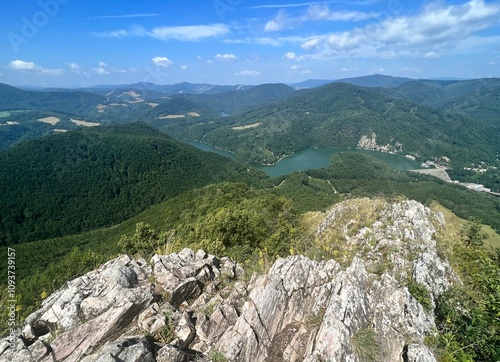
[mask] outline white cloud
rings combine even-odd
[[[111,69],[110,67],[110,72],[115,73],[127,73],[127,70],[119,68],[113,67]]]
[[[245,60],[246,62],[251,63],[255,63],[259,61],[260,59],[260,55],[256,54],[252,54],[247,58]]]
[[[320,38],[313,38],[315,39],[310,39],[302,43],[301,47],[306,50],[310,50],[319,49],[320,45],[321,45],[322,39]]]
[[[288,60],[292,60],[296,58],[296,54],[293,52],[287,52],[283,57],[283,58]]]
[[[306,15],[301,17],[301,21],[305,22],[306,21],[353,21],[357,22],[374,18],[380,16],[380,13],[374,12],[346,11],[332,11],[327,5],[323,4],[315,4],[310,6],[309,5]]]
[[[224,24],[213,24],[211,25],[185,26],[167,27],[168,26],[154,28],[151,32],[151,36],[158,39],[162,40],[166,40],[173,39],[184,41],[194,41],[205,38],[215,37],[229,33],[229,28]]]
[[[289,18],[284,10],[280,10],[273,19],[266,23],[264,27],[264,31],[269,32],[274,32],[281,31],[285,29],[292,28],[293,26],[294,20],[291,18]]]
[[[126,73],[130,71],[134,72],[137,69],[131,68],[128,70],[110,66],[108,63],[102,61],[98,63],[98,67],[92,69],[93,72],[99,75],[106,75],[112,73]],[[84,72],[85,75],[88,75],[88,72]]]
[[[235,75],[242,76],[257,76],[261,75],[261,72],[254,70],[245,70],[235,73]]]
[[[264,37],[253,37],[255,38],[245,37],[247,38],[237,39],[224,39],[223,41],[224,43],[233,44],[250,44],[265,45],[278,46],[282,45],[282,41],[278,38]]]
[[[32,62],[28,62],[20,60],[14,60],[9,63],[8,68],[19,71],[30,71],[35,72],[42,75],[60,75],[64,74],[64,69],[49,69],[39,66]]]
[[[186,65],[182,65],[181,68],[183,70],[185,70],[189,67]]]
[[[354,70],[351,68],[344,67],[339,70],[342,72],[348,72]]]
[[[96,73],[100,75],[102,75],[111,74],[109,73],[111,72],[106,69],[102,67],[98,67],[96,68],[92,68],[92,70]]]
[[[37,68],[37,66],[32,62],[28,62],[20,60],[15,60],[10,62],[8,67],[15,70],[36,70]]]
[[[166,57],[162,57],[158,56],[154,58],[152,58],[152,62],[156,64],[157,66],[166,68],[169,67],[175,63]]]
[[[298,68],[299,67],[294,65],[290,67],[290,70],[297,70]]]
[[[65,73],[64,69],[45,69],[41,68],[39,72],[40,74],[51,75],[62,75]]]
[[[215,57],[215,59],[222,61],[234,61],[238,58],[233,54],[216,54]]]
[[[81,66],[79,64],[75,63],[70,63],[69,66],[70,70],[76,72],[80,71],[81,70]]]
[[[380,16],[380,13],[376,12],[344,11],[332,11],[326,3],[309,3],[307,10],[303,15],[296,17],[289,17],[283,9],[279,10],[273,19],[267,22],[264,27],[264,30],[268,32],[275,32],[300,27],[304,22],[331,21],[352,21],[357,22],[375,18]]]
[[[439,56],[438,54],[433,51],[431,51],[425,54],[424,55],[425,58],[438,58]]]
[[[342,32],[320,35],[303,42],[301,47],[307,50],[319,50],[323,56],[355,56],[393,58],[397,56],[406,55],[434,57],[443,51],[450,51],[477,32],[496,25],[500,16],[500,3],[486,3],[482,0],[470,0],[466,3],[461,5],[444,5],[441,1],[430,3],[414,16],[403,16],[388,18],[380,22],[368,25],[364,28],[355,28]]]
[[[229,33],[229,27],[224,24],[212,24],[208,25],[180,26],[166,26],[156,27],[150,30],[146,30],[144,27],[136,26],[129,30],[122,29],[113,31],[92,33],[91,34],[97,37],[104,38],[142,37],[149,37],[165,41],[175,39],[173,40],[186,41],[196,41],[207,38],[216,37]]]
[[[212,64],[215,62],[213,60],[209,59],[208,61],[207,59],[207,64]]]
[[[126,30],[122,30],[124,29],[120,30],[105,32],[96,32],[90,33],[93,35],[100,38],[120,38],[129,36],[129,32]]]

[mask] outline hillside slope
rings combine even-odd
[[[299,91],[272,104],[247,113],[238,118],[238,124],[230,124],[214,123],[201,139],[202,141],[233,152],[241,159],[261,163],[272,163],[284,156],[306,147],[359,147],[398,152],[404,154],[411,154],[422,159],[449,157],[456,165],[493,160],[500,149],[499,128],[455,113],[445,113],[410,102],[387,97],[369,89],[341,83],[332,83],[316,89]],[[195,128],[186,127],[183,131],[184,137],[188,137],[191,132],[194,136]]]
[[[251,171],[241,164],[217,155],[201,151],[173,139],[144,124],[134,124],[123,126],[76,131],[24,143],[11,148],[0,154],[0,200],[0,236],[2,245],[72,234],[116,223],[137,214],[146,208],[192,188],[220,181],[240,181],[257,182],[265,176],[258,171]]]
[[[440,360],[494,360],[499,357],[498,330],[493,318],[500,299],[480,288],[471,293],[461,293],[458,301],[449,298],[450,293],[460,293],[463,283],[468,287],[485,287],[500,282],[498,267],[486,263],[493,261],[477,250],[458,248],[453,252],[445,248],[455,248],[455,244],[442,244],[447,231],[443,216],[414,201],[402,200],[390,202],[380,199],[353,199],[334,206],[316,223],[309,251],[310,257],[295,255],[277,259],[268,270],[263,255],[256,266],[263,274],[250,276],[251,271],[230,259],[188,249],[175,253],[154,255],[149,261],[121,256],[76,279],[46,298],[41,308],[30,315],[17,334],[1,341],[0,361],[24,362],[29,358],[43,362],[52,360],[93,362],[107,359],[156,362],[179,361],[302,361],[313,362],[326,360],[377,361],[410,361],[433,362]],[[463,270],[447,258],[460,255],[470,276],[477,277],[476,272],[488,274],[481,280],[460,279]],[[466,258],[457,250],[469,250]],[[465,319],[480,314],[482,319]],[[472,328],[476,333],[463,333]],[[468,269],[474,263],[476,270]]]

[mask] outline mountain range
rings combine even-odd
[[[264,84],[256,86],[221,86],[185,83],[164,86],[147,83],[112,86],[101,86],[76,90],[62,90],[29,91],[0,84],[0,150],[20,142],[51,134],[69,131],[84,127],[119,124],[142,121],[174,137],[201,141],[232,152],[240,159],[248,163],[272,163],[299,150],[310,147],[358,147],[392,152],[413,157],[418,160],[439,162],[452,170],[461,181],[482,181],[491,186],[495,183],[491,175],[499,165],[499,120],[500,80],[495,78],[470,80],[419,80],[377,75],[336,80],[311,80],[298,84]],[[486,174],[464,174],[465,169],[487,170]]]

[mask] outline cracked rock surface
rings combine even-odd
[[[436,249],[435,233],[444,223],[442,216],[413,201],[377,204],[377,217],[353,233],[344,217],[358,212],[355,203],[342,203],[334,206],[319,225],[316,236],[325,240],[341,219],[343,237],[353,254],[348,264],[331,260],[316,261],[301,255],[278,258],[267,274],[255,277],[247,284],[244,271],[235,261],[188,249],[168,255],[156,255],[148,262],[121,256],[104,264],[99,268],[73,280],[44,300],[42,307],[28,317],[13,343],[15,350],[5,339],[0,341],[0,361],[27,362],[77,361],[88,362],[122,361],[129,362],[206,361],[219,360],[259,362],[318,361],[408,361],[431,362],[436,361],[433,351],[424,344],[424,338],[435,330],[433,311],[425,309],[409,292],[404,281],[409,276],[429,291],[431,303],[457,281],[447,261],[440,258]],[[368,339],[374,343],[375,348],[368,357],[360,345]],[[388,266],[381,270],[377,265],[382,259]]]

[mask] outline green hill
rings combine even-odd
[[[5,84],[0,84],[0,111],[11,110],[42,110],[61,111],[67,113],[73,113],[80,114],[88,111],[94,108],[98,103],[107,100],[102,96],[80,91],[57,91],[47,92],[22,90]]]
[[[498,115],[500,111],[500,79],[496,78],[484,78],[464,81],[440,81],[424,80],[407,82],[393,88],[378,90],[383,94],[398,98],[405,99],[423,105],[450,112],[458,113],[488,123],[499,126],[500,122]]]
[[[223,112],[230,115],[234,115],[246,112],[264,106],[291,94],[295,92],[294,88],[284,84],[262,84],[249,89],[229,91],[217,94],[195,95],[189,95],[189,99],[209,107],[219,112]]]
[[[389,145],[389,149],[404,154],[412,154],[421,159],[430,159],[448,156],[454,165],[460,165],[476,162],[492,160],[500,148],[499,131],[497,127],[454,113],[445,113],[407,101],[387,97],[374,90],[341,83],[332,83],[316,89],[298,91],[272,104],[246,113],[233,122],[216,122],[206,127],[202,136],[196,127],[183,127],[182,136],[188,139],[191,134],[207,143],[234,152],[238,158],[252,162],[271,163],[286,155],[307,147],[357,147],[363,135],[371,139],[372,133],[376,133],[376,144],[382,146]],[[248,125],[253,127],[235,127]]]
[[[12,147],[0,154],[0,200],[0,236],[2,245],[20,243],[28,241],[72,234],[114,224],[139,213],[148,207],[192,188],[223,181],[239,181],[258,182],[265,177],[258,171],[248,170],[244,165],[217,155],[201,151],[177,141],[143,124],[132,124],[124,126],[106,127],[70,132],[20,144]]]

